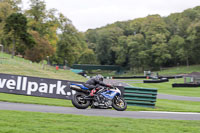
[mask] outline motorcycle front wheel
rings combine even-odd
[[[114,98],[112,102],[112,107],[118,111],[122,111],[126,110],[127,106],[127,104],[125,100],[124,99],[124,98],[118,96],[114,97]]]
[[[84,98],[86,95],[86,94],[78,92],[72,96],[72,103],[76,108],[80,109],[84,109],[88,108],[88,106],[92,103],[89,101],[84,99]]]

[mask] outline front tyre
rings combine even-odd
[[[114,98],[112,103],[112,107],[118,111],[122,111],[126,110],[127,106],[127,104],[125,100],[124,99],[124,98],[117,96],[115,97]]]
[[[84,98],[86,95],[86,94],[78,92],[72,96],[72,103],[76,108],[80,109],[84,109],[88,108],[89,104],[90,106],[90,101],[84,99]]]

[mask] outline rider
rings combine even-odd
[[[90,91],[91,89],[90,96],[94,96],[94,93],[98,91],[100,88],[100,86],[111,87],[113,87],[111,85],[107,84],[104,83],[103,80],[104,77],[101,75],[99,74],[94,77],[90,79],[84,84],[86,88],[87,87]]]

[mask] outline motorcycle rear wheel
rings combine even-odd
[[[80,109],[84,109],[88,108],[91,103],[90,101],[83,99],[86,95],[86,94],[79,92],[78,92],[72,96],[72,103],[76,108]]]
[[[117,96],[113,99],[112,103],[112,107],[118,111],[122,111],[126,110],[127,106],[127,104],[125,100],[124,99],[124,98]]]

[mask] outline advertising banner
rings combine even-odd
[[[71,99],[72,92],[70,88],[70,83],[83,83],[81,82],[71,81],[55,79],[42,78],[26,76],[19,75],[1,74],[0,72],[0,92],[4,93],[17,94],[33,96],[45,97],[52,98],[67,99]]]

